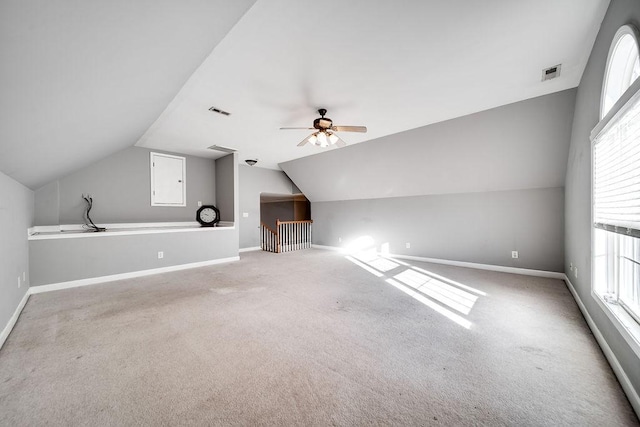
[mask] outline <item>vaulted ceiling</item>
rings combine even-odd
[[[309,126],[322,106],[336,124],[368,126],[368,134],[345,133],[340,136],[351,145],[449,119],[577,86],[609,0],[488,0],[480,2],[459,1],[376,1],[246,0],[134,1],[38,1],[30,2],[6,1],[0,4],[0,170],[33,189],[131,145],[214,158],[223,154],[206,148],[215,144],[238,149],[240,159],[258,158],[258,167],[279,168],[280,163],[318,153],[317,147],[295,147],[309,132],[278,130],[282,126]],[[541,69],[562,63],[560,78],[541,83]],[[211,105],[231,113],[228,117],[207,111]]]

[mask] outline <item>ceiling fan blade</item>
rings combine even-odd
[[[315,130],[315,128],[301,127],[281,127],[280,130]]]
[[[331,129],[335,131],[353,132],[357,132],[366,133],[368,129],[364,126],[332,126]]]
[[[309,138],[308,136],[306,137],[298,144],[297,145],[298,147],[302,147],[303,146],[309,142]]]
[[[338,137],[338,139],[334,144],[336,147],[341,148],[346,146],[347,145],[345,141],[344,141]]]

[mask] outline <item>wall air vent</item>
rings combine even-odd
[[[224,111],[212,106],[208,110],[225,116],[229,116],[231,114],[228,112]]]
[[[542,81],[545,81],[550,80],[556,78],[560,76],[561,67],[561,63],[552,67],[547,68],[542,70]]]
[[[219,151],[227,153],[233,153],[237,151],[237,150],[232,148],[216,145],[211,145],[213,146],[209,146],[208,149]]]

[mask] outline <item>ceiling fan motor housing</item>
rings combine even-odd
[[[314,120],[314,125],[313,123],[314,128],[321,130],[328,129],[332,127],[332,121],[331,119],[322,117],[323,118],[318,118]]]

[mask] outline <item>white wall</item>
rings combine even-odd
[[[33,225],[34,213],[34,195],[32,191],[0,172],[0,332],[4,329],[28,289],[29,277],[29,265],[28,252],[27,229]],[[18,277],[22,278],[24,272],[26,275],[26,282],[18,289]]]

